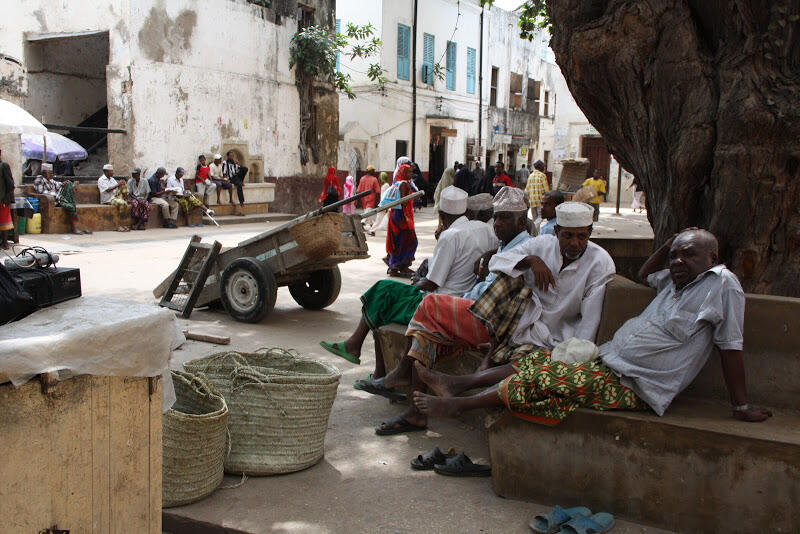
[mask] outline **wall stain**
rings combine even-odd
[[[38,9],[40,10],[37,10],[33,13],[37,20],[39,24],[42,31],[46,31],[47,29],[47,24],[46,20],[45,13],[42,9]]]
[[[197,15],[195,11],[184,10],[173,20],[168,15],[165,8],[153,6],[138,34],[140,47],[148,58],[154,61],[163,62],[169,59],[176,60],[181,56],[183,51],[191,49],[191,39],[197,23]]]
[[[220,126],[220,132],[222,139],[228,139],[239,138],[239,130],[233,126],[232,122],[230,120],[224,124]]]

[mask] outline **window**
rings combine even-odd
[[[340,63],[340,52],[336,51],[336,73],[341,72]],[[336,28],[336,33],[340,33],[341,29],[341,19],[337,18],[335,22]]]
[[[425,33],[423,35],[423,52],[422,75],[422,80],[423,84],[434,85],[434,76],[433,72],[435,47],[435,36]]]
[[[544,95],[544,104],[543,115],[546,117],[550,116],[550,112],[549,114],[550,108],[550,101],[549,103],[550,97],[550,92],[545,90]]]
[[[298,32],[313,25],[314,8],[304,5],[298,4],[297,13],[298,28]]]
[[[476,63],[476,50],[472,48],[468,47],[467,50],[467,78],[466,82],[468,94],[475,94],[475,85]]]
[[[509,107],[512,109],[522,109],[522,75],[515,73],[510,73],[509,94]]]
[[[532,114],[539,114],[539,104],[541,88],[541,82],[528,78],[527,82],[526,111]]]
[[[398,24],[397,51],[397,75],[398,79],[406,80],[410,80],[410,27],[402,24]]]
[[[491,72],[491,79],[490,94],[489,105],[497,107],[497,93],[499,73],[499,69],[496,67],[492,67]]]
[[[455,90],[456,82],[455,84],[456,68],[456,60],[457,46],[455,42],[447,41],[446,58],[446,86],[448,90]]]
[[[396,148],[395,161],[401,157],[408,155],[408,140],[396,140]]]

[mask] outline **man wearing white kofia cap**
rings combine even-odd
[[[103,175],[100,176],[97,183],[100,194],[100,198],[101,204],[109,204],[114,197],[116,190],[121,184],[113,177],[114,173],[114,167],[110,164],[105,164],[103,167]]]
[[[384,388],[391,389],[413,383],[416,391],[425,391],[425,386],[419,379],[419,370],[432,367],[434,363],[460,355],[464,346],[476,348],[487,343],[492,345],[482,367],[510,362],[540,347],[548,349],[571,337],[593,341],[599,324],[606,285],[616,272],[613,261],[606,251],[589,241],[592,229],[593,209],[582,203],[567,202],[557,208],[556,236],[546,235],[538,236],[508,250],[495,255],[490,270],[498,276],[476,301],[436,295],[425,296],[412,318],[406,335],[412,338],[411,348],[396,368],[381,381]],[[389,421],[398,432],[419,430],[426,427],[427,417],[413,405],[400,419]],[[410,382],[408,376],[418,377]]]
[[[362,295],[362,316],[354,333],[344,342],[320,342],[323,348],[354,363],[360,363],[360,350],[368,333],[390,323],[407,324],[426,292],[459,296],[470,290],[475,281],[474,264],[486,251],[497,248],[498,241],[491,228],[484,222],[467,220],[466,215],[468,194],[455,186],[448,186],[440,195],[439,214],[442,227],[426,276],[412,285],[388,279],[380,280]],[[370,391],[373,380],[384,377],[385,369],[379,346],[376,342],[376,366],[371,378],[357,382]],[[390,398],[400,398],[402,394],[382,390],[378,386],[379,393]]]

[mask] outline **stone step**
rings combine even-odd
[[[519,419],[506,412],[488,427],[493,487],[500,496],[563,506],[583,506],[612,513],[628,519],[682,532],[724,533],[743,532],[799,532],[800,526],[800,412],[785,410],[776,412],[770,420],[762,423],[746,423],[733,420],[728,403],[703,401],[681,398],[661,418],[649,412],[638,412],[578,410],[559,426],[548,427]]]

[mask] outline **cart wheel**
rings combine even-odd
[[[334,267],[330,269],[315,271],[311,273],[306,281],[288,285],[289,289],[292,296],[296,302],[306,309],[317,310],[323,309],[333,303],[338,296],[341,288],[341,274],[338,267]]]
[[[266,265],[251,257],[243,257],[234,261],[224,269],[221,277],[220,296],[222,302],[229,315],[238,321],[252,323],[258,322],[270,311],[274,308],[277,295],[277,286],[274,275]]]

